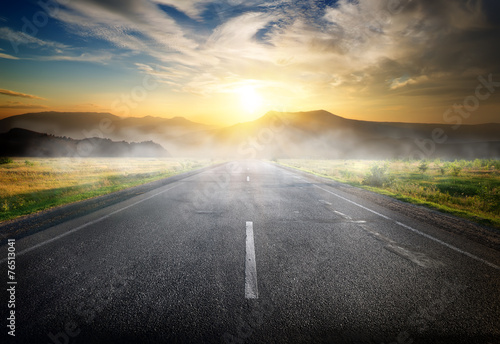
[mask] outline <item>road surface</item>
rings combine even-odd
[[[411,212],[397,212],[358,196],[337,183],[324,181],[265,162],[240,161],[221,165],[170,183],[148,192],[15,241],[15,337],[8,336],[10,285],[7,279],[7,244],[0,251],[3,297],[1,307],[3,323],[1,337],[8,343],[384,343],[500,343],[500,253],[412,217]]]

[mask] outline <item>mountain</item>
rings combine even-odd
[[[78,139],[93,137],[100,137],[115,140],[135,141],[154,140],[164,147],[174,156],[192,156],[216,158],[353,158],[446,158],[451,159],[500,158],[500,123],[455,126],[446,124],[429,124],[376,122],[347,119],[323,110],[306,112],[269,112],[256,120],[222,128],[215,128],[189,121],[181,117],[168,119],[155,117],[131,118],[121,118],[108,113],[64,113],[48,112],[15,116],[0,120],[0,132],[8,130],[14,126],[35,131],[42,131],[50,134],[63,135]]]
[[[0,133],[4,133],[13,128],[20,128],[54,135],[70,137],[74,139],[84,139],[92,137],[107,138],[118,141],[124,140],[131,142],[150,140],[157,142],[167,141],[180,135],[206,130],[210,128],[209,126],[193,122],[181,117],[175,117],[170,119],[148,116],[140,118],[128,117],[119,117],[109,113],[63,112],[42,112],[38,113],[29,113],[5,118],[0,121]]]
[[[118,142],[111,141],[110,139],[94,138],[79,140],[51,135],[18,128],[14,128],[5,133],[0,134],[0,156],[19,156],[42,157],[164,157],[169,156],[168,152],[158,144],[151,141],[138,143]]]
[[[271,158],[275,157],[306,158],[377,158],[381,159],[394,158],[446,158],[451,159],[500,158],[500,124],[462,125],[456,129],[452,125],[434,124],[390,123],[353,120],[334,115],[326,111],[320,111],[283,113],[271,111],[257,120],[211,131],[205,135],[186,135],[175,139],[176,146],[186,148],[192,155],[197,150],[205,150],[205,154],[211,154],[205,149],[209,146],[212,152],[216,152],[221,156],[247,158]],[[442,135],[436,136],[436,130]]]

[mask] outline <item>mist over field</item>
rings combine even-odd
[[[307,112],[281,112],[271,111],[254,121],[241,123],[227,127],[216,127],[200,124],[178,117],[170,119],[152,117],[134,118],[123,118],[107,113],[63,113],[51,112],[20,115],[0,120],[1,155],[34,156],[177,156],[250,159],[255,158],[273,158],[386,159],[430,159],[434,158],[455,159],[500,158],[500,124],[460,125],[422,124],[358,121],[343,118],[322,110]]]

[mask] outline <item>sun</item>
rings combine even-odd
[[[245,112],[252,114],[259,110],[263,103],[263,98],[254,87],[250,85],[246,85],[241,87],[236,90],[240,98],[240,102],[242,107]]]

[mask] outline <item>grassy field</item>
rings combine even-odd
[[[60,158],[14,158],[2,161],[0,165],[0,221],[11,219],[57,206],[98,196],[167,177],[212,164],[209,160],[137,158],[84,158],[80,159]]]
[[[438,160],[428,161],[379,161],[357,160],[278,160],[280,164],[292,167],[393,197],[405,201],[426,206],[472,220],[476,222],[500,228],[500,160],[478,160],[471,161],[460,160],[451,162]]]

